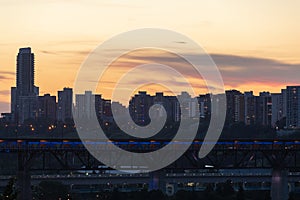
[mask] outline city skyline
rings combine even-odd
[[[226,93],[199,93],[192,96],[188,91],[182,90],[179,94],[155,90],[155,95],[147,92],[147,90],[141,91],[141,87],[135,89],[129,99],[128,104],[111,99],[103,98],[103,94],[96,91],[86,90],[81,93],[78,90],[75,94],[72,88],[63,87],[63,90],[57,91],[57,96],[52,96],[48,93],[40,96],[39,91],[39,87],[35,85],[35,55],[29,46],[25,48],[20,48],[17,56],[16,87],[11,87],[11,113],[3,113],[3,120],[21,125],[30,120],[46,120],[52,123],[59,122],[69,122],[76,118],[91,119],[95,110],[96,116],[101,120],[103,124],[109,123],[113,123],[114,119],[113,111],[125,114],[125,108],[127,107],[132,118],[136,120],[136,123],[147,124],[150,120],[148,113],[152,105],[157,104],[163,105],[167,112],[167,116],[174,122],[178,122],[182,116],[186,116],[193,118],[198,118],[209,119],[211,115],[211,103],[215,101],[217,102],[226,96],[226,122],[231,123],[242,122],[248,125],[257,124],[278,129],[279,124],[283,119],[286,123],[285,128],[300,128],[300,122],[300,86],[287,86],[278,93],[271,93],[268,91],[261,91],[257,97],[252,90],[243,92],[234,89],[223,91]],[[155,110],[157,116],[162,115],[162,111]],[[180,98],[184,103],[184,105],[179,105]],[[187,112],[183,115],[181,112],[183,110]]]
[[[157,88],[155,84],[152,84],[148,85],[142,86],[133,91],[133,92],[131,96],[132,97],[140,91],[145,91],[150,94],[153,95],[158,92],[158,93],[162,92],[170,96],[171,95],[172,97],[172,91],[168,91],[168,89],[161,86],[157,86]],[[254,95],[258,95],[261,92],[267,92],[276,93],[280,92],[283,88],[276,88],[276,91],[274,92],[267,90],[260,90],[262,91],[255,90],[249,89],[251,90],[245,90],[241,92],[253,92]],[[35,86],[33,82],[31,86],[29,85],[28,87],[32,87],[31,91],[32,90],[35,90],[36,95],[40,94],[39,93],[40,88]],[[201,92],[196,95],[207,94],[205,87],[201,85],[199,90],[195,90]],[[19,49],[19,53],[17,56],[17,61],[19,56],[20,52],[25,51],[29,50],[31,54],[31,48],[29,47],[24,47]],[[54,93],[43,90],[45,92],[41,93],[44,95],[48,94],[53,95],[57,95],[58,98],[58,90]],[[11,109],[7,110],[3,109],[0,105],[0,113],[6,113],[12,111]],[[105,91],[104,94],[98,92],[99,88],[98,87],[96,93],[101,95],[107,99],[112,99],[111,96],[107,98],[107,96],[105,96]],[[232,88],[228,89],[225,85],[226,91],[232,90],[236,90],[241,91],[237,88]],[[17,77],[15,83],[16,81],[16,85],[22,85],[22,84],[18,82],[18,73],[16,72]],[[117,63],[120,62],[122,63],[122,57],[117,59]],[[128,102],[119,102],[126,106],[127,104],[128,106]],[[60,88],[71,88],[73,87],[67,86],[63,86]],[[33,76],[34,76],[33,80],[34,81],[35,77],[34,73],[35,69],[30,69],[33,70]],[[113,65],[112,64],[112,68],[116,68],[117,64]],[[180,92],[184,92],[184,90],[180,90],[182,91],[177,91],[178,95]],[[8,102],[9,107],[11,107],[11,101]],[[33,57],[33,59],[33,65],[36,65],[34,64],[35,62]],[[203,82],[203,79],[198,81]],[[12,94],[8,95],[10,98]],[[294,84],[294,86],[298,85],[299,84]],[[12,85],[12,91],[14,87]],[[32,54],[34,58],[34,54],[32,53]],[[18,63],[15,64],[18,66]]]
[[[15,57],[18,48],[25,46],[31,46],[34,50],[37,58],[36,63],[36,84],[42,88],[41,94],[49,93],[53,95],[65,86],[72,87],[77,72],[81,64],[91,50],[110,37],[118,33],[142,27],[161,27],[177,31],[187,35],[203,46],[206,51],[210,53],[222,73],[226,89],[231,89],[235,88],[244,92],[250,88],[257,94],[261,91],[279,92],[285,85],[293,85],[298,84],[297,79],[299,72],[299,37],[300,30],[298,24],[300,17],[298,12],[299,2],[295,1],[288,3],[277,1],[246,1],[242,2],[228,1],[193,1],[188,3],[168,1],[164,2],[118,1],[108,2],[91,0],[88,2],[79,0],[75,2],[63,1],[54,1],[36,2],[31,0],[26,2],[5,1],[1,2],[1,33],[3,41],[0,47],[0,112],[9,112],[9,88],[15,84]],[[59,76],[54,83],[51,78],[58,74],[64,74],[64,76]],[[182,15],[178,15],[176,8],[181,8]],[[11,22],[17,26],[10,26]],[[22,19],[26,14],[26,20]],[[106,23],[109,18],[110,23]],[[96,20],[99,24],[95,25]]]
[[[19,53],[17,54],[16,87],[11,87],[11,113],[2,113],[5,120],[17,123],[22,124],[29,119],[40,119],[65,122],[73,118],[72,109],[74,109],[76,117],[90,118],[95,107],[96,109],[96,115],[103,119],[103,116],[109,117],[113,117],[111,105],[116,104],[120,104],[119,108],[124,111],[123,106],[129,109],[133,118],[140,119],[142,123],[148,120],[148,110],[156,102],[172,109],[168,111],[170,117],[177,122],[181,116],[178,99],[187,98],[189,116],[206,118],[210,116],[210,102],[215,98],[222,98],[219,94],[199,93],[195,96],[191,96],[188,91],[181,91],[177,94],[167,91],[166,97],[163,91],[157,91],[157,88],[151,89],[156,90],[154,94],[147,94],[147,90],[141,91],[141,87],[137,88],[132,94],[128,102],[115,101],[115,99],[107,99],[103,98],[103,94],[96,91],[85,90],[83,93],[73,93],[73,89],[65,87],[62,91],[57,91],[57,98],[47,93],[42,96],[39,93],[39,88],[35,84],[35,56],[30,47],[19,48]],[[257,97],[252,90],[241,92],[238,90],[225,90],[227,102],[226,109],[227,117],[227,121],[231,122],[243,122],[248,125],[257,123],[262,125],[276,127],[278,122],[286,116],[286,127],[300,127],[300,106],[298,110],[298,96],[300,93],[300,86],[288,86],[279,93],[271,93],[268,91],[261,91]],[[112,67],[116,66],[113,62]],[[173,99],[177,96],[177,100]]]

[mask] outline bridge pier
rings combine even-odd
[[[166,184],[164,179],[164,175],[165,176],[163,171],[153,171],[155,172],[151,172],[150,175],[149,187],[148,189],[149,191],[154,190],[161,190],[164,194],[166,191]]]
[[[27,160],[28,154],[29,153],[23,152],[19,152],[18,155],[18,162],[17,181],[17,192],[18,190],[17,199],[20,200],[27,200],[32,199],[31,181],[30,168],[29,161]]]
[[[271,192],[271,196],[272,200],[287,200],[289,192],[288,191],[288,174],[287,170],[274,168],[272,172],[272,177]]]

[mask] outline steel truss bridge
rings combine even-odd
[[[201,141],[194,141],[186,152],[176,161],[162,170],[150,174],[150,183],[154,189],[160,188],[166,173],[181,173],[185,170],[191,170],[208,169],[212,170],[227,169],[272,169],[272,187],[271,191],[272,199],[279,199],[283,200],[287,198],[288,173],[300,171],[300,141],[278,141],[262,140],[258,141],[242,140],[230,141],[218,141],[212,151],[203,159],[198,159],[198,152],[201,146],[208,144]],[[76,172],[83,170],[98,171],[109,170],[90,154],[80,140],[72,139],[22,139],[4,139],[0,140],[0,154],[8,154],[16,158],[18,165],[17,171],[18,185],[20,193],[20,199],[31,199],[30,192],[31,191],[30,184],[31,173],[43,172],[42,173],[54,171],[55,173],[67,171]],[[124,141],[120,140],[116,141],[96,141],[90,140],[85,144],[95,147],[104,153],[113,151],[110,147],[112,143],[126,150],[136,152],[145,152],[154,151],[161,148],[166,145],[171,145],[174,151],[180,151],[186,143],[185,141]],[[185,179],[192,179],[190,176]],[[156,181],[161,179],[160,183]]]

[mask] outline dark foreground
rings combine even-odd
[[[239,190],[234,189],[230,181],[216,184],[216,187],[213,187],[213,184],[209,184],[203,191],[199,191],[191,190],[193,191],[180,190],[172,195],[165,194],[159,190],[148,191],[147,187],[136,190],[132,188],[126,192],[119,190],[123,188],[113,187],[109,190],[104,190],[96,192],[91,190],[76,190],[78,192],[70,191],[70,186],[62,184],[61,182],[51,181],[43,181],[38,185],[32,187],[32,199],[39,200],[83,200],[81,199],[90,200],[160,200],[271,200],[270,194],[270,190],[259,190],[245,191],[241,184],[238,189]],[[18,199],[18,193],[15,186],[16,178],[11,178],[6,187],[1,190],[0,200],[11,200]],[[300,199],[300,192],[297,191],[289,194],[289,200],[295,200]]]

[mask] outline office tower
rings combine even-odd
[[[71,88],[64,88],[63,91],[58,91],[58,96],[57,113],[57,120],[62,122],[66,122],[67,120],[71,120],[73,115],[72,116],[73,100],[73,92]]]
[[[16,61],[17,71],[16,76],[17,74],[16,83],[17,87],[11,87],[11,103],[12,117],[15,122],[22,125],[25,121],[30,119],[33,120],[37,117],[37,97],[39,93],[39,89],[34,84],[34,55],[31,51],[31,48],[20,48],[17,57]]]
[[[300,126],[300,86],[287,86],[286,91],[286,104],[287,102],[286,111],[286,122],[287,128],[299,128]]]
[[[56,109],[57,111],[56,104],[56,96],[50,96],[50,94],[46,94],[43,96],[39,96],[38,99],[38,110],[37,108],[38,114],[38,118],[42,120],[51,121],[53,122],[56,121]]]

